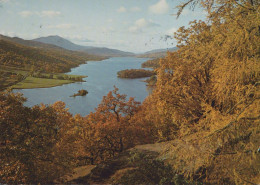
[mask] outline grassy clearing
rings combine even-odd
[[[61,73],[50,74],[46,73],[41,73],[41,77],[35,76],[30,76],[29,74],[30,72],[24,69],[22,69],[10,66],[4,66],[0,65],[0,72],[2,75],[0,76],[0,80],[2,89],[10,88],[13,89],[22,89],[41,88],[45,88],[63,85],[63,84],[67,84],[77,82],[77,80],[80,81],[87,76],[73,75],[69,75]],[[17,75],[22,75],[24,79],[19,80]],[[51,74],[53,78],[45,78],[50,76]]]
[[[11,88],[16,89],[23,89],[40,88],[46,88],[50,87],[59,86],[65,84],[72,83],[75,81],[67,80],[50,79],[40,78],[30,77],[32,76],[28,77],[24,80],[23,81],[16,84],[12,86],[11,87]]]

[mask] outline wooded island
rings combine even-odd
[[[117,74],[119,78],[137,78],[150,77],[156,74],[154,71],[141,69],[127,69],[125,70],[119,71]]]

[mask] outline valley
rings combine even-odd
[[[0,91],[8,88],[15,89],[45,88],[63,85],[64,84],[72,83],[81,81],[86,76],[77,76],[76,74],[73,76],[69,76],[64,73],[69,71],[73,68],[88,61],[99,61],[110,57],[135,56],[133,53],[117,50],[105,48],[88,47],[77,45],[61,37],[57,36],[42,37],[42,38],[31,40],[26,40],[16,37],[11,38],[6,36],[0,35],[0,43],[1,47],[0,52],[1,65],[0,70],[3,74],[1,78]],[[157,50],[149,52],[150,53],[157,52]]]
[[[129,1],[109,0],[92,1],[80,0],[55,1],[51,0],[38,1],[28,0],[0,0],[0,110],[0,184],[107,184],[196,185],[226,184],[235,185],[260,184],[260,108],[260,28],[260,3],[256,0],[187,0],[176,1],[166,0],[133,0]]]
[[[62,83],[67,82],[69,83],[60,86],[40,88],[37,87],[32,89],[28,88],[24,88],[14,89],[13,92],[18,92],[22,93],[28,100],[23,104],[26,106],[31,107],[41,103],[48,104],[52,104],[59,100],[65,102],[67,107],[72,114],[76,114],[87,115],[97,107],[102,100],[103,96],[113,89],[113,85],[120,89],[120,93],[126,94],[129,97],[135,97],[136,101],[142,102],[148,95],[152,90],[146,87],[146,83],[140,80],[144,80],[147,78],[127,79],[122,79],[117,77],[117,72],[121,70],[130,69],[141,69],[141,64],[147,60],[146,58],[124,57],[116,57],[103,60],[98,62],[94,61],[90,61],[86,64],[82,64],[75,68],[71,68],[71,72],[69,72],[64,75],[73,76],[84,76],[81,81],[77,82],[65,80],[59,80],[57,81]],[[78,96],[72,99],[71,95],[82,89],[88,90],[88,94],[85,96]],[[24,86],[28,85],[33,86],[32,81],[27,85],[25,80],[20,84]],[[39,80],[47,82],[50,80],[42,78]],[[52,79],[50,82],[54,82],[58,79]],[[19,83],[15,86],[17,87],[19,85]],[[51,83],[46,84],[50,86]]]

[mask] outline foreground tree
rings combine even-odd
[[[26,100],[21,95],[0,93],[0,128],[1,132],[0,141],[0,150],[1,148],[0,156],[1,160],[0,165],[1,166],[0,171],[1,183],[48,183],[52,182],[56,179],[70,170],[70,162],[64,159],[68,159],[67,154],[59,150],[60,131],[62,126],[57,119],[57,112],[52,107],[40,106],[36,106],[32,108],[24,107],[22,103]]]
[[[140,103],[135,101],[133,98],[126,99],[126,95],[122,95],[118,93],[118,88],[115,87],[115,89],[107,94],[103,99],[96,110],[85,117],[76,114],[70,123],[70,127],[65,128],[67,138],[66,140],[73,149],[72,153],[73,153],[78,165],[99,163],[116,156],[121,152],[137,144],[147,142],[149,129],[147,129],[140,122],[136,122],[135,114],[140,110]]]
[[[91,125],[94,125],[96,131],[95,136],[96,140],[98,140],[98,144],[100,152],[104,154],[100,155],[103,157],[107,156],[111,157],[134,145],[136,140],[138,131],[134,124],[131,124],[130,120],[131,120],[133,116],[137,111],[140,104],[141,103],[134,101],[134,98],[129,98],[128,102],[126,99],[126,95],[122,95],[118,93],[118,88],[115,87],[115,89],[107,94],[107,96],[104,96],[102,101],[94,113],[90,113],[87,118]]]
[[[259,50],[260,32],[259,27],[260,23],[259,19],[259,3],[255,1],[243,1],[223,0],[211,5],[208,23],[195,21],[191,23],[189,28],[181,27],[175,35],[179,45],[179,50],[168,55],[165,59],[161,60],[161,65],[158,71],[158,79],[157,88],[154,93],[157,104],[158,113],[163,117],[167,118],[177,125],[182,125],[183,135],[187,130],[192,132],[196,130],[194,126],[200,123],[204,124],[204,120],[216,111],[227,118],[227,124],[229,119],[234,118],[242,112],[245,112],[244,108],[256,102],[259,97],[257,92],[259,81]],[[209,5],[209,1],[202,1],[204,5]]]
[[[159,114],[153,120],[148,117],[147,121],[153,121],[157,127],[160,138],[167,140],[180,138],[179,143],[184,143],[172,147],[172,155],[175,169],[192,178],[202,179],[206,182],[223,184],[228,183],[257,183],[257,178],[260,174],[259,167],[259,155],[254,154],[258,147],[259,133],[259,86],[260,36],[259,1],[244,0],[240,1],[230,0],[211,1],[207,0],[195,1],[191,0],[186,3],[202,2],[209,14],[207,22],[199,21],[192,21],[189,28],[181,27],[175,35],[178,42],[179,50],[170,54],[160,61],[160,66],[157,71],[157,84],[151,100],[147,103],[148,108]],[[192,164],[195,158],[197,163]],[[181,7],[186,7],[184,3]]]

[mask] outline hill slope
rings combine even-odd
[[[137,55],[137,57],[152,58],[162,58],[166,56],[168,51],[171,52],[178,50],[178,48],[176,47],[172,47],[174,48],[161,49],[157,49],[153,50],[140,54]]]
[[[64,49],[60,47],[55,45],[49,44],[44,43],[30,40],[26,40],[16,37],[9,37],[2,35],[0,35],[0,40],[3,40],[12,42],[26,46],[37,48],[46,49]]]
[[[102,56],[116,57],[121,56],[129,56],[134,55],[134,54],[130,52],[126,52],[115,49],[113,49],[102,47],[103,48],[88,46],[83,46],[75,44],[70,41],[63,38],[59,36],[49,36],[45,37],[42,37],[34,39],[32,40],[34,41],[55,45],[63,48],[66,49],[74,51],[82,51],[86,52],[90,54]]]
[[[96,166],[90,165],[78,168],[74,178],[68,178],[66,182],[80,184],[226,184],[235,184],[235,182],[241,182],[237,184],[259,184],[259,166],[260,156],[257,152],[257,143],[259,140],[259,135],[256,131],[259,126],[256,120],[248,120],[243,126],[237,123],[235,128],[243,129],[244,133],[239,136],[232,139],[221,144],[218,139],[219,135],[215,132],[211,133],[207,131],[201,131],[197,133],[180,138],[165,142],[150,144],[138,145],[121,153],[115,158],[97,165]],[[255,150],[244,150],[243,146],[251,141],[253,141]],[[229,128],[221,134],[233,133],[237,130],[233,128]],[[251,153],[255,153],[256,163],[248,163],[251,159]],[[236,176],[232,175],[231,169],[235,168],[240,173]],[[242,156],[244,160],[238,160]]]
[[[22,39],[5,37],[2,36],[0,39],[0,57],[1,65],[5,65],[10,66],[21,68],[29,68],[33,66],[44,71],[49,72],[66,72],[70,70],[70,68],[75,67],[84,62],[88,60],[97,60],[104,59],[101,57],[94,56],[86,53],[66,50],[55,46],[49,45],[43,45],[39,43],[31,41],[27,41]],[[34,47],[30,46],[34,45]]]
[[[84,63],[89,60],[101,60],[105,57],[99,57],[88,54],[84,52],[66,50],[57,46],[42,43],[33,41],[29,41],[18,38],[12,38],[0,35],[0,91],[8,87],[18,83],[25,80],[27,76],[36,73],[62,73],[70,71],[70,69]],[[66,83],[63,79],[62,84]],[[49,81],[46,85],[50,86]],[[41,74],[36,76],[42,76]]]
[[[51,44],[57,46],[58,46],[65,49],[74,51],[83,50],[90,48],[92,47],[87,46],[83,46],[77,45],[68,40],[65,39],[59,36],[48,36],[46,37],[42,37],[34,39],[32,40],[34,41],[41,42],[39,43]]]
[[[90,54],[102,56],[117,57],[132,56],[135,54],[130,52],[126,52],[119,50],[115,49],[111,49],[103,47],[104,48],[92,47],[94,48],[85,49],[84,51]]]

